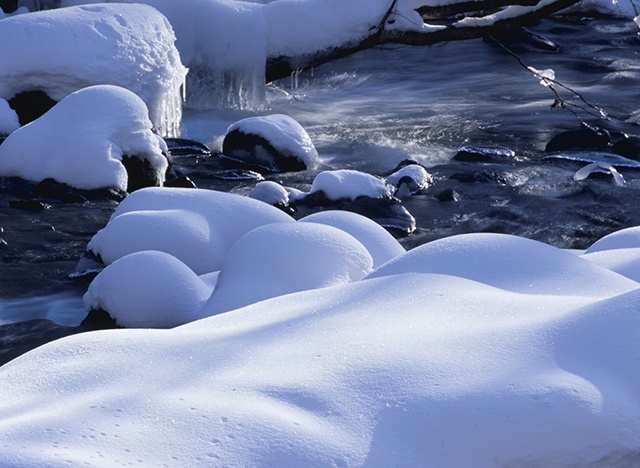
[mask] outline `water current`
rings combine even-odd
[[[640,224],[640,173],[637,169],[619,168],[626,182],[619,186],[609,175],[575,181],[573,175],[585,162],[544,160],[546,143],[557,133],[579,128],[580,122],[573,113],[558,106],[552,108],[556,95],[528,70],[523,63],[538,70],[553,69],[557,79],[612,116],[606,120],[578,111],[586,122],[617,132],[640,135],[640,67],[638,27],[631,20],[567,17],[544,20],[529,29],[555,43],[557,50],[548,50],[530,39],[519,37],[500,38],[522,62],[490,40],[475,40],[420,47],[389,45],[337,60],[268,86],[266,107],[257,114],[284,113],[298,120],[311,136],[321,157],[321,170],[349,168],[385,176],[403,159],[413,159],[426,166],[434,177],[434,185],[401,202],[416,219],[417,231],[400,241],[408,248],[445,236],[471,232],[501,232],[524,236],[565,248],[584,249],[598,238],[617,229]],[[88,284],[69,278],[92,235],[104,225],[118,202],[100,199],[71,203],[55,199],[42,199],[50,208],[36,211],[8,205],[17,195],[0,192],[0,264],[0,324],[36,318],[50,318],[72,326],[84,317],[81,298]],[[185,109],[182,136],[209,144],[214,150],[218,147],[229,124],[257,113],[244,110],[203,111]],[[211,175],[218,168],[215,155],[208,159],[198,155],[175,158],[176,172],[189,176],[199,187],[247,193],[256,181],[223,181]],[[516,155],[483,162],[463,162],[451,160],[462,146],[512,149]],[[307,189],[317,171],[268,176],[286,185]],[[450,188],[459,194],[459,201],[439,201],[437,195]],[[575,95],[556,85],[563,100],[584,104]]]

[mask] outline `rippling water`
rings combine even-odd
[[[417,218],[417,232],[402,240],[407,248],[444,236],[477,231],[507,232],[532,238],[565,248],[584,248],[603,235],[620,228],[640,224],[637,170],[622,170],[627,184],[618,187],[607,177],[575,182],[572,175],[585,164],[543,161],[545,144],[554,134],[579,127],[577,118],[566,110],[550,108],[556,96],[513,57],[491,41],[475,40],[424,47],[386,46],[329,63],[268,87],[269,108],[264,113],[285,113],[295,118],[306,128],[321,155],[322,169],[352,168],[376,174],[387,174],[398,162],[411,157],[430,168],[436,183],[422,194],[403,200],[404,206]],[[0,323],[27,318],[61,316],[65,323],[72,323],[68,313],[83,318],[79,298],[87,286],[68,279],[91,236],[105,224],[116,203],[92,200],[83,204],[66,204],[56,200],[46,200],[53,208],[36,212],[2,206],[1,244]],[[616,117],[606,121],[583,115],[585,121],[615,131],[640,134],[640,69],[638,28],[630,20],[565,18],[542,21],[530,29],[557,44],[557,53],[538,49],[529,41],[502,39],[528,65],[540,70],[553,68],[557,79]],[[247,111],[185,111],[183,136],[218,146],[228,124],[254,114]],[[177,159],[178,172],[189,175],[200,187],[246,192],[252,184],[223,182],[208,176],[208,163],[197,157]],[[463,163],[450,160],[462,145],[511,148],[517,157],[489,163]],[[291,186],[308,187],[315,173],[299,173],[271,177]],[[448,188],[460,193],[460,202],[440,202],[435,196]],[[16,196],[0,193],[4,206]],[[571,94],[561,91],[564,99],[576,101]],[[64,314],[56,309],[56,304],[67,307]],[[46,297],[45,301],[33,300],[28,297]]]

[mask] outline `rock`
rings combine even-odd
[[[299,171],[314,168],[317,163],[317,152],[306,131],[293,119],[285,115],[278,114],[260,117],[253,117],[241,120],[230,126],[224,138],[221,157],[229,167],[250,169],[259,172],[269,172],[273,173]]]
[[[443,202],[447,202],[452,201],[456,202],[460,200],[460,195],[453,189],[445,189],[438,194],[436,198],[440,201]]]
[[[131,193],[136,190],[147,187],[157,187],[163,185],[163,180],[160,180],[158,172],[154,168],[148,159],[135,156],[125,156],[122,157],[122,163],[127,172],[127,192]]]
[[[625,136],[614,144],[613,144],[611,149],[617,154],[627,158],[635,160],[640,162],[640,137],[634,136],[626,136]]]
[[[433,181],[432,177],[422,165],[418,164],[408,164],[390,175],[386,179],[386,183],[395,187],[394,197],[402,198],[416,194],[427,188]]]
[[[15,111],[18,116],[20,124],[24,126],[40,117],[50,110],[56,103],[56,102],[45,93],[39,90],[22,92],[8,100],[10,107]]]
[[[174,156],[193,155],[205,155],[207,156],[211,154],[210,148],[206,145],[195,140],[180,138],[163,138],[167,146],[170,154]]]
[[[28,210],[33,211],[41,211],[45,209],[50,209],[51,205],[42,202],[36,198],[32,198],[27,200],[15,200],[9,201],[9,206],[12,208],[16,208]]]
[[[504,148],[476,147],[470,146],[466,146],[459,149],[452,159],[463,162],[504,162],[505,159],[514,158],[516,153],[512,150]]]
[[[361,197],[343,206],[342,210],[354,212],[364,216],[374,221],[385,228],[396,237],[405,237],[415,231],[416,227],[416,223],[415,219],[403,205],[399,201],[386,198],[379,198]]]
[[[609,132],[605,129],[597,128],[583,127],[579,129],[563,132],[553,137],[546,145],[545,151],[548,152],[591,149],[603,147],[607,147],[610,143],[611,139]]]
[[[458,180],[465,183],[496,183],[500,185],[507,185],[508,182],[506,177],[502,173],[494,171],[470,171],[468,172],[463,172],[452,174],[449,179]]]

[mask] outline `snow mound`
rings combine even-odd
[[[153,125],[160,134],[167,136],[178,136],[180,127],[182,98],[181,90],[187,70],[182,64],[175,44],[175,36],[170,24],[158,11],[146,5],[102,4],[65,8],[6,17],[0,23],[0,36],[3,46],[0,50],[0,97],[8,100],[22,91],[42,90],[57,102],[74,91],[93,85],[104,84],[117,85],[128,89],[140,96],[147,105]]]
[[[152,132],[152,126],[145,103],[132,92],[120,87],[108,85],[98,85],[82,89],[70,94],[41,117],[27,125],[16,130],[0,145],[0,176],[17,176],[37,183],[49,177],[80,189],[94,189],[112,187],[127,191],[128,173],[122,163],[123,156],[134,157],[148,161],[157,181],[163,182],[168,163],[162,151],[167,150],[163,140]]]
[[[3,443],[0,465],[50,466],[91,462],[106,464],[253,466],[545,466],[549,467],[634,465],[640,452],[640,370],[627,364],[639,361],[640,293],[636,291],[607,299],[582,296],[521,294],[463,278],[426,273],[400,273],[395,275],[282,296],[170,330],[118,330],[76,335],[45,345],[0,368],[0,431]],[[484,278],[490,280],[494,272],[487,267]]]
[[[273,181],[262,181],[257,183],[248,196],[255,199],[260,200],[271,205],[287,206],[290,201],[290,196],[288,191],[281,185]]]
[[[453,236],[421,245],[379,267],[368,278],[382,277],[410,272],[445,274],[482,282],[501,289],[520,293],[607,297],[628,292],[638,287],[638,283],[585,260],[573,254],[540,242],[510,235],[477,233]]]
[[[201,315],[208,316],[224,312],[270,298],[286,294],[360,280],[371,271],[373,261],[367,249],[353,237],[341,230],[330,226],[313,223],[279,223],[259,227],[246,234],[235,243],[226,256],[214,291]]]
[[[107,225],[94,236],[88,244],[87,249],[100,256],[107,265],[131,253],[144,250],[157,250],[171,254],[184,263],[198,275],[219,270],[227,252],[238,238],[255,228],[269,223],[294,222],[293,218],[276,208],[258,200],[238,195],[210,190],[171,188],[145,188],[132,193],[120,203]]]
[[[197,313],[211,293],[211,289],[191,270],[183,263],[167,253],[155,251],[144,251],[131,254],[116,261],[98,275],[92,282],[83,299],[86,310],[99,309],[105,310],[121,326],[131,328],[169,328],[184,324],[197,318]]]
[[[373,267],[376,268],[386,262],[406,252],[403,246],[385,229],[377,223],[370,219],[356,213],[338,210],[327,210],[308,215],[300,219],[299,222],[310,222],[329,225],[342,230],[353,236],[365,246],[371,255],[373,260]]]
[[[311,189],[311,193],[323,191],[328,198],[332,200],[337,200],[346,198],[353,200],[361,196],[373,198],[387,197],[391,195],[390,187],[386,185],[384,181],[377,177],[363,172],[347,169],[339,170],[325,171],[321,172],[314,178]]]
[[[625,248],[600,250],[582,255],[582,258],[636,281],[640,282],[640,247],[629,247]]]
[[[592,253],[605,250],[619,249],[636,248],[640,248],[640,225],[619,230],[605,236],[597,241],[586,250],[585,253]]]

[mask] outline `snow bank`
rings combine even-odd
[[[122,163],[123,155],[147,160],[156,175],[156,180],[163,182],[168,163],[162,151],[167,149],[163,140],[152,132],[152,126],[145,103],[132,92],[120,87],[108,85],[97,85],[71,93],[40,118],[13,132],[0,146],[0,176],[16,176],[35,182],[50,178],[80,189],[94,189],[112,187],[127,191],[128,174]]]
[[[198,275],[220,270],[225,255],[238,238],[257,227],[271,223],[294,222],[293,218],[276,208],[258,200],[233,194],[207,190],[171,188],[149,188],[135,191],[122,201],[112,216],[108,224],[91,239],[87,248],[99,256],[107,264],[136,251],[155,250],[169,253],[184,263]]]
[[[57,102],[72,92],[91,85],[110,84],[124,87],[139,95],[148,106],[151,119],[158,133],[169,136],[178,136],[180,127],[182,98],[181,90],[186,72],[174,43],[175,37],[169,22],[154,9],[145,5],[99,4],[16,15],[0,20],[0,36],[3,46],[0,50],[0,97],[8,100],[20,92],[42,90]]]
[[[635,465],[640,459],[640,370],[632,364],[640,360],[639,284],[555,248],[508,236],[480,234],[454,237],[414,255],[411,250],[379,268],[378,277],[280,296],[170,330],[115,330],[76,335],[43,346],[0,368],[0,465],[53,466],[84,463],[201,466],[534,466],[557,467]],[[240,248],[236,259],[247,267],[245,290],[257,287],[251,269],[264,269],[251,254],[266,238],[277,243],[280,229],[291,234],[303,224],[279,224],[257,228],[265,232]],[[298,262],[299,245],[287,251],[277,246],[277,260],[303,271],[311,255]],[[428,259],[430,269],[444,274],[418,269]],[[300,281],[294,274],[285,281]]]

